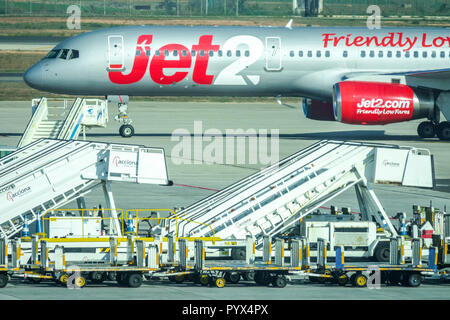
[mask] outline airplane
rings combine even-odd
[[[303,97],[302,109],[306,117],[314,120],[337,121],[349,124],[379,125],[424,118],[416,130],[421,138],[438,137],[442,140],[450,140],[450,28],[408,28],[404,27],[375,29],[348,27],[291,27],[289,23],[286,27],[168,26],[129,26],[102,29],[78,35],[61,42],[43,59],[28,69],[24,75],[24,82],[36,89],[59,94],[103,96],[118,106],[117,120],[122,124],[119,131],[123,137],[130,137],[135,133],[128,114],[129,96],[273,96],[281,103],[280,97]],[[441,111],[446,121],[440,119]]]

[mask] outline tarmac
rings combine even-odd
[[[411,215],[413,203],[424,206],[431,205],[441,209],[450,204],[450,152],[449,143],[435,139],[422,139],[417,136],[416,129],[420,121],[413,121],[382,126],[353,126],[335,122],[325,122],[309,120],[304,117],[299,103],[293,109],[274,103],[246,103],[190,102],[188,97],[185,102],[130,101],[129,113],[136,131],[134,137],[126,139],[119,136],[118,131],[120,125],[113,120],[117,111],[114,105],[109,106],[110,121],[107,129],[99,128],[88,131],[86,139],[92,141],[136,144],[151,147],[161,147],[165,148],[169,177],[174,182],[174,186],[135,185],[122,183],[112,184],[116,205],[123,209],[148,208],[146,209],[185,207],[266,166],[264,157],[259,157],[257,163],[244,163],[218,164],[202,159],[201,152],[194,150],[197,131],[205,132],[202,151],[213,141],[234,141],[225,136],[227,129],[250,129],[259,134],[259,150],[267,145],[267,155],[281,159],[322,139],[343,140],[401,145],[429,149],[434,156],[436,184],[435,190],[387,185],[375,185],[374,190],[390,217],[401,211]],[[53,284],[42,284],[30,286],[14,281],[8,287],[0,290],[0,299],[115,299],[123,297],[122,292],[127,291],[126,298],[137,299],[246,299],[449,299],[450,289],[448,284],[441,285],[425,284],[418,288],[389,287],[376,290],[332,287],[314,284],[299,284],[289,285],[284,289],[261,290],[252,286],[230,286],[222,289],[197,287],[188,285],[174,285],[150,284],[137,289],[98,287],[89,287],[79,290],[61,292],[62,288],[54,288]],[[16,146],[31,116],[31,102],[1,102],[0,103],[0,145]],[[354,192],[347,191],[326,205],[334,205],[338,207],[349,207],[355,211],[359,210]],[[85,197],[89,208],[105,202],[101,190],[96,190]],[[191,139],[191,152],[179,153],[182,138]],[[234,153],[245,152],[248,159],[250,138],[245,138],[246,144],[242,151],[234,144]],[[276,139],[277,129],[279,138],[278,143],[279,154],[270,146]],[[264,130],[273,135],[264,143]],[[194,125],[202,129],[194,132]],[[192,163],[178,164],[182,160]]]

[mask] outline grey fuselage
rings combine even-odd
[[[337,28],[295,27],[291,29],[280,27],[193,27],[171,26],[133,26],[106,29],[90,32],[67,39],[56,46],[54,50],[70,49],[79,51],[75,59],[45,58],[30,68],[24,76],[26,82],[34,88],[54,93],[90,96],[125,95],[134,96],[291,96],[327,100],[331,100],[333,84],[347,79],[374,80],[398,76],[402,83],[407,72],[450,69],[450,28],[383,28],[375,31],[364,28]],[[140,62],[140,70],[135,66],[137,57]]]

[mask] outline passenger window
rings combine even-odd
[[[345,50],[343,52],[343,57],[347,58],[348,56],[348,52],[349,51]]]
[[[392,56],[392,51],[388,51],[387,53],[387,57],[391,58]]]
[[[374,57],[375,55],[374,51],[372,49],[369,54],[370,57]]]
[[[240,57],[241,55],[241,54],[240,50],[237,50],[236,53],[236,57]]]
[[[414,58],[418,58],[419,54],[418,51],[414,51],[413,56],[414,54]],[[407,52],[409,52],[408,50]]]
[[[445,53],[446,52],[442,51],[441,50],[440,55],[441,58],[445,58]]]
[[[321,57],[321,52],[319,49],[316,53],[317,58],[318,57]]]
[[[202,58],[205,54],[205,51],[204,50],[200,50],[200,55]]]
[[[299,51],[299,57],[303,57],[303,51]]]
[[[176,57],[178,56],[178,50],[174,50],[173,52],[173,56]]]
[[[396,57],[399,58],[401,57],[401,51],[396,51]]]
[[[227,56],[230,57],[232,56],[232,51],[230,50],[227,51]]]
[[[425,58],[427,57],[427,51],[423,51],[422,55],[424,59]]]
[[[308,51],[308,57],[312,57],[312,51]]]
[[[294,57],[294,51],[290,51],[290,57]]]
[[[218,56],[221,57],[223,56],[223,51],[221,50],[218,51]]]
[[[366,56],[366,52],[364,51],[365,50],[361,51],[361,57],[365,57]]]
[[[182,56],[186,57],[187,55],[187,50],[182,50]]]
[[[155,56],[160,56],[160,51],[158,50],[155,51]]]
[[[380,58],[384,57],[383,56],[383,51],[379,51],[378,56]]]
[[[432,58],[436,58],[436,51],[432,51],[431,56]]]
[[[245,56],[248,57],[250,56],[250,51],[248,50],[245,51]]]
[[[195,50],[191,50],[191,56],[194,57],[196,56],[196,51]]]
[[[212,57],[213,57],[214,51],[210,50],[209,52],[209,56]]]
[[[408,51],[405,52],[405,57],[408,58],[410,57],[410,52]]]
[[[140,56],[141,52],[140,50],[136,50],[136,56]]]
[[[150,50],[146,50],[146,56],[150,56],[151,55],[151,51]]]
[[[330,51],[326,50],[328,51],[325,51],[325,57],[330,57]]]
[[[169,56],[169,50],[164,50],[164,56],[167,56],[165,57]]]

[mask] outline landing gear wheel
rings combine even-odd
[[[128,286],[132,288],[137,288],[141,286],[143,281],[142,276],[141,274],[137,273],[132,273],[128,278]]]
[[[366,287],[367,285],[367,277],[365,275],[361,274],[357,274],[354,279],[354,283],[353,283],[355,287],[360,287],[358,288]]]
[[[424,138],[433,138],[436,134],[436,128],[434,124],[430,121],[427,121],[420,123],[417,129],[417,134],[418,132],[419,137]]]
[[[7,285],[8,281],[8,275],[3,273],[1,274],[0,275],[0,288],[4,288]]]
[[[449,141],[450,139],[450,122],[442,122],[437,126],[436,133],[440,140]]]
[[[129,125],[122,125],[119,130],[120,135],[125,138],[129,138],[133,136],[135,132],[133,126]]]
[[[274,287],[283,288],[287,285],[287,280],[285,276],[283,275],[278,275],[274,277],[272,283]]]
[[[421,282],[422,282],[422,278],[420,274],[418,273],[413,273],[409,275],[408,280],[408,285],[411,287],[416,287],[420,286]]]
[[[390,258],[390,245],[388,242],[384,241],[383,242],[379,242],[375,250],[374,254],[376,261],[381,262],[389,262]]]

